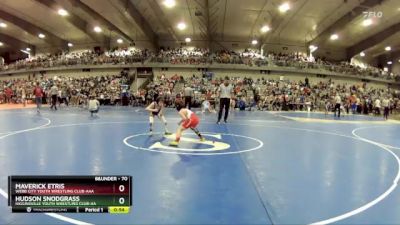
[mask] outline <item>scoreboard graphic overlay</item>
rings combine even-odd
[[[103,176],[8,176],[8,190],[9,200],[8,204],[14,213],[129,213],[132,202],[132,176],[114,176],[107,175]]]

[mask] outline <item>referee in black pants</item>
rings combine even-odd
[[[340,98],[339,94],[336,94],[335,98],[333,99],[335,100],[334,115],[336,118],[336,113],[338,110],[338,116],[340,119],[341,109],[341,96]]]
[[[187,86],[184,89],[184,95],[185,107],[188,107],[186,108],[191,109],[192,103],[192,98],[194,94],[194,92],[192,88],[193,87]]]
[[[217,124],[220,124],[220,121],[222,117],[222,112],[225,107],[225,109],[224,122],[227,123],[227,120],[229,113],[230,100],[232,96],[233,90],[233,86],[230,84],[229,79],[228,77],[225,77],[225,79],[224,83],[220,85],[219,89],[220,105],[219,111]]]

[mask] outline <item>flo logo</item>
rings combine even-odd
[[[147,133],[136,134],[125,138],[123,141],[125,145],[136,150],[140,150],[152,152],[157,152],[171,154],[198,155],[216,155],[237,154],[256,150],[263,148],[263,142],[255,138],[237,134],[204,132],[203,135],[206,139],[206,141],[200,141],[196,135],[191,133],[186,133],[181,139],[178,147],[168,146],[169,142],[175,139],[175,135],[164,135],[161,133],[156,133],[151,136]]]
[[[383,12],[381,11],[364,11],[363,14],[364,19],[373,18],[382,18],[383,16]]]

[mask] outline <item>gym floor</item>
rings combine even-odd
[[[228,124],[216,125],[216,114],[199,114],[201,119],[198,129],[206,135],[207,142],[201,144],[190,130],[186,132],[179,148],[168,148],[171,137],[162,136],[163,128],[159,120],[155,120],[155,132],[151,137],[148,133],[148,113],[141,108],[103,107],[97,117],[91,118],[86,110],[78,108],[63,108],[55,112],[44,108],[39,116],[34,109],[0,110],[0,224],[314,224],[400,224],[400,191],[397,187],[400,176],[400,141],[398,137],[400,126],[396,121],[384,121],[378,117],[346,115],[338,119],[322,113],[287,112],[274,113],[241,111],[231,113]],[[106,175],[133,175],[133,205],[129,214],[121,215],[99,214],[12,214],[7,205],[7,175]],[[175,131],[179,119],[175,110],[169,109],[166,114],[170,129]]]

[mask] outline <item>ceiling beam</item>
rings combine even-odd
[[[194,0],[194,1],[197,5],[195,6],[196,10],[195,15],[198,11],[197,9],[199,6],[202,10],[202,11],[200,15],[196,15],[198,23],[198,28],[201,34],[202,41],[206,42],[206,46],[209,50],[211,46],[212,38],[211,33],[212,33],[211,29],[210,20],[211,15],[210,14],[210,9],[209,0],[204,0],[198,1],[200,0]],[[188,1],[189,0],[186,0],[188,7],[189,13],[190,11],[190,7]],[[215,2],[214,5],[215,7]]]
[[[221,39],[224,40],[225,26],[226,17],[227,5],[227,1],[229,0],[225,0],[224,7],[223,20],[222,24]]]
[[[105,39],[105,35],[103,34],[96,34],[91,30],[89,30],[89,26],[87,22],[79,17],[79,16],[72,11],[67,13],[70,14],[64,18],[71,24],[84,33],[93,40],[97,42],[98,43],[103,43]],[[65,8],[53,0],[35,0],[39,3],[51,9],[56,11],[61,8]]]
[[[158,42],[159,38],[157,34],[152,30],[151,26],[147,21],[145,18],[138,9],[134,6],[130,0],[119,0],[120,4],[123,5],[130,18],[135,22],[147,37],[155,48],[158,49],[159,45]]]
[[[11,14],[5,11],[0,9],[0,18],[13,24],[25,31],[36,37],[41,33],[45,35],[46,36],[43,40],[47,43],[55,47],[58,47],[62,49],[66,49],[67,47],[67,41],[57,36],[52,33],[41,28],[25,20]]]
[[[11,36],[1,33],[0,34],[0,38],[1,42],[3,42],[6,47],[9,46],[10,48],[11,49],[19,51],[21,49],[25,50],[26,48],[30,48],[33,55],[34,55],[36,50],[36,46],[33,45],[20,40]]]
[[[205,4],[206,20],[206,25],[207,41],[207,48],[210,49],[211,45],[211,41],[212,41],[210,26],[210,11],[209,0],[205,0]]]
[[[154,0],[149,0],[146,2],[148,2],[151,8],[155,13],[162,24],[167,30],[174,41],[178,42],[179,40],[171,25],[170,25],[168,21],[169,21],[165,14],[162,10],[158,3]]]
[[[382,65],[387,65],[387,61],[392,61],[393,64],[398,63],[398,60],[400,60],[400,49],[395,51],[386,52],[375,57],[379,60],[376,60]]]
[[[386,39],[400,31],[400,23],[397,23],[365,39],[346,49],[347,54],[347,58],[349,59],[360,52],[365,50],[380,43]]]
[[[96,20],[100,22],[105,26],[107,26],[109,30],[113,31],[120,35],[124,38],[130,42],[134,42],[134,41],[131,37],[116,26],[115,25],[100,14],[84,3],[82,1],[78,0],[69,0],[73,6],[77,7],[83,11],[91,17]]]
[[[375,7],[376,6],[382,3],[385,0],[365,0],[359,5],[355,7],[343,16],[329,26],[310,41],[309,40],[308,45],[313,44],[317,44],[328,39],[332,33],[336,32],[342,29],[350,22],[354,19],[362,14],[369,8]]]

